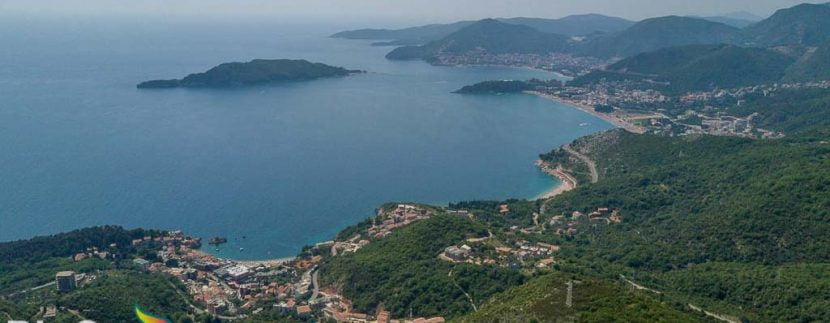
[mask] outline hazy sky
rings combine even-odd
[[[257,15],[291,18],[337,19],[343,21],[356,21],[373,18],[384,21],[402,20],[408,22],[434,22],[491,17],[526,16],[557,18],[570,14],[589,13],[600,13],[636,19],[673,14],[682,15],[709,15],[744,10],[763,16],[771,14],[774,10],[804,2],[819,3],[829,1],[769,0],[0,0],[0,12],[6,13],[29,12],[48,14],[116,14],[131,13],[138,14],[236,16]]]

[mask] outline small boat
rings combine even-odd
[[[244,248],[240,247],[239,250],[240,252],[244,251]]]
[[[209,244],[213,245],[217,245],[217,246],[224,243],[227,243],[227,239],[223,237],[218,237],[218,236],[209,240]]]

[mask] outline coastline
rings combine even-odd
[[[537,160],[536,165],[544,172],[548,175],[555,177],[560,180],[560,184],[539,195],[536,199],[538,200],[549,199],[558,196],[574,189],[578,186],[577,180],[572,176],[559,167],[555,168],[551,168],[550,164],[541,160]]]
[[[192,249],[192,252],[199,255],[200,257],[204,257],[216,259],[223,261],[229,261],[238,264],[244,265],[250,267],[255,267],[260,265],[271,266],[276,266],[290,262],[295,260],[297,257],[289,257],[269,259],[251,260],[239,260],[231,258],[217,256],[203,250],[199,249]]]
[[[546,99],[551,100],[568,105],[595,116],[603,120],[612,124],[617,127],[622,128],[630,132],[638,134],[642,134],[647,131],[644,127],[638,126],[616,115],[597,112],[591,107],[573,100],[563,98],[535,91],[526,91],[525,93],[531,94]]]

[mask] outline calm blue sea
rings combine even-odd
[[[552,74],[526,69],[485,67],[467,68],[434,67],[421,62],[394,62],[383,59],[390,48],[368,46],[368,42],[331,39],[326,36],[347,26],[306,25],[273,21],[182,21],[163,19],[73,17],[69,18],[3,17],[0,26],[0,242],[102,224],[181,230],[204,237],[225,236],[231,240],[217,254],[237,259],[272,258],[294,255],[303,245],[331,238],[339,230],[373,214],[373,209],[386,201],[414,201],[440,204],[471,199],[533,198],[557,183],[537,170],[533,163],[538,154],[587,134],[610,128],[609,124],[575,109],[529,95],[465,96],[449,93],[464,85],[491,79],[555,78]],[[369,72],[363,75],[301,83],[228,90],[136,90],[135,84],[148,79],[177,78],[228,61],[245,61],[255,58],[302,58]]]

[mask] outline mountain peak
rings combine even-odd
[[[755,45],[768,46],[795,45],[800,46],[814,46],[830,40],[830,7],[826,4],[813,4],[805,3],[788,8],[778,10],[770,17],[748,27],[747,31],[753,36]]]

